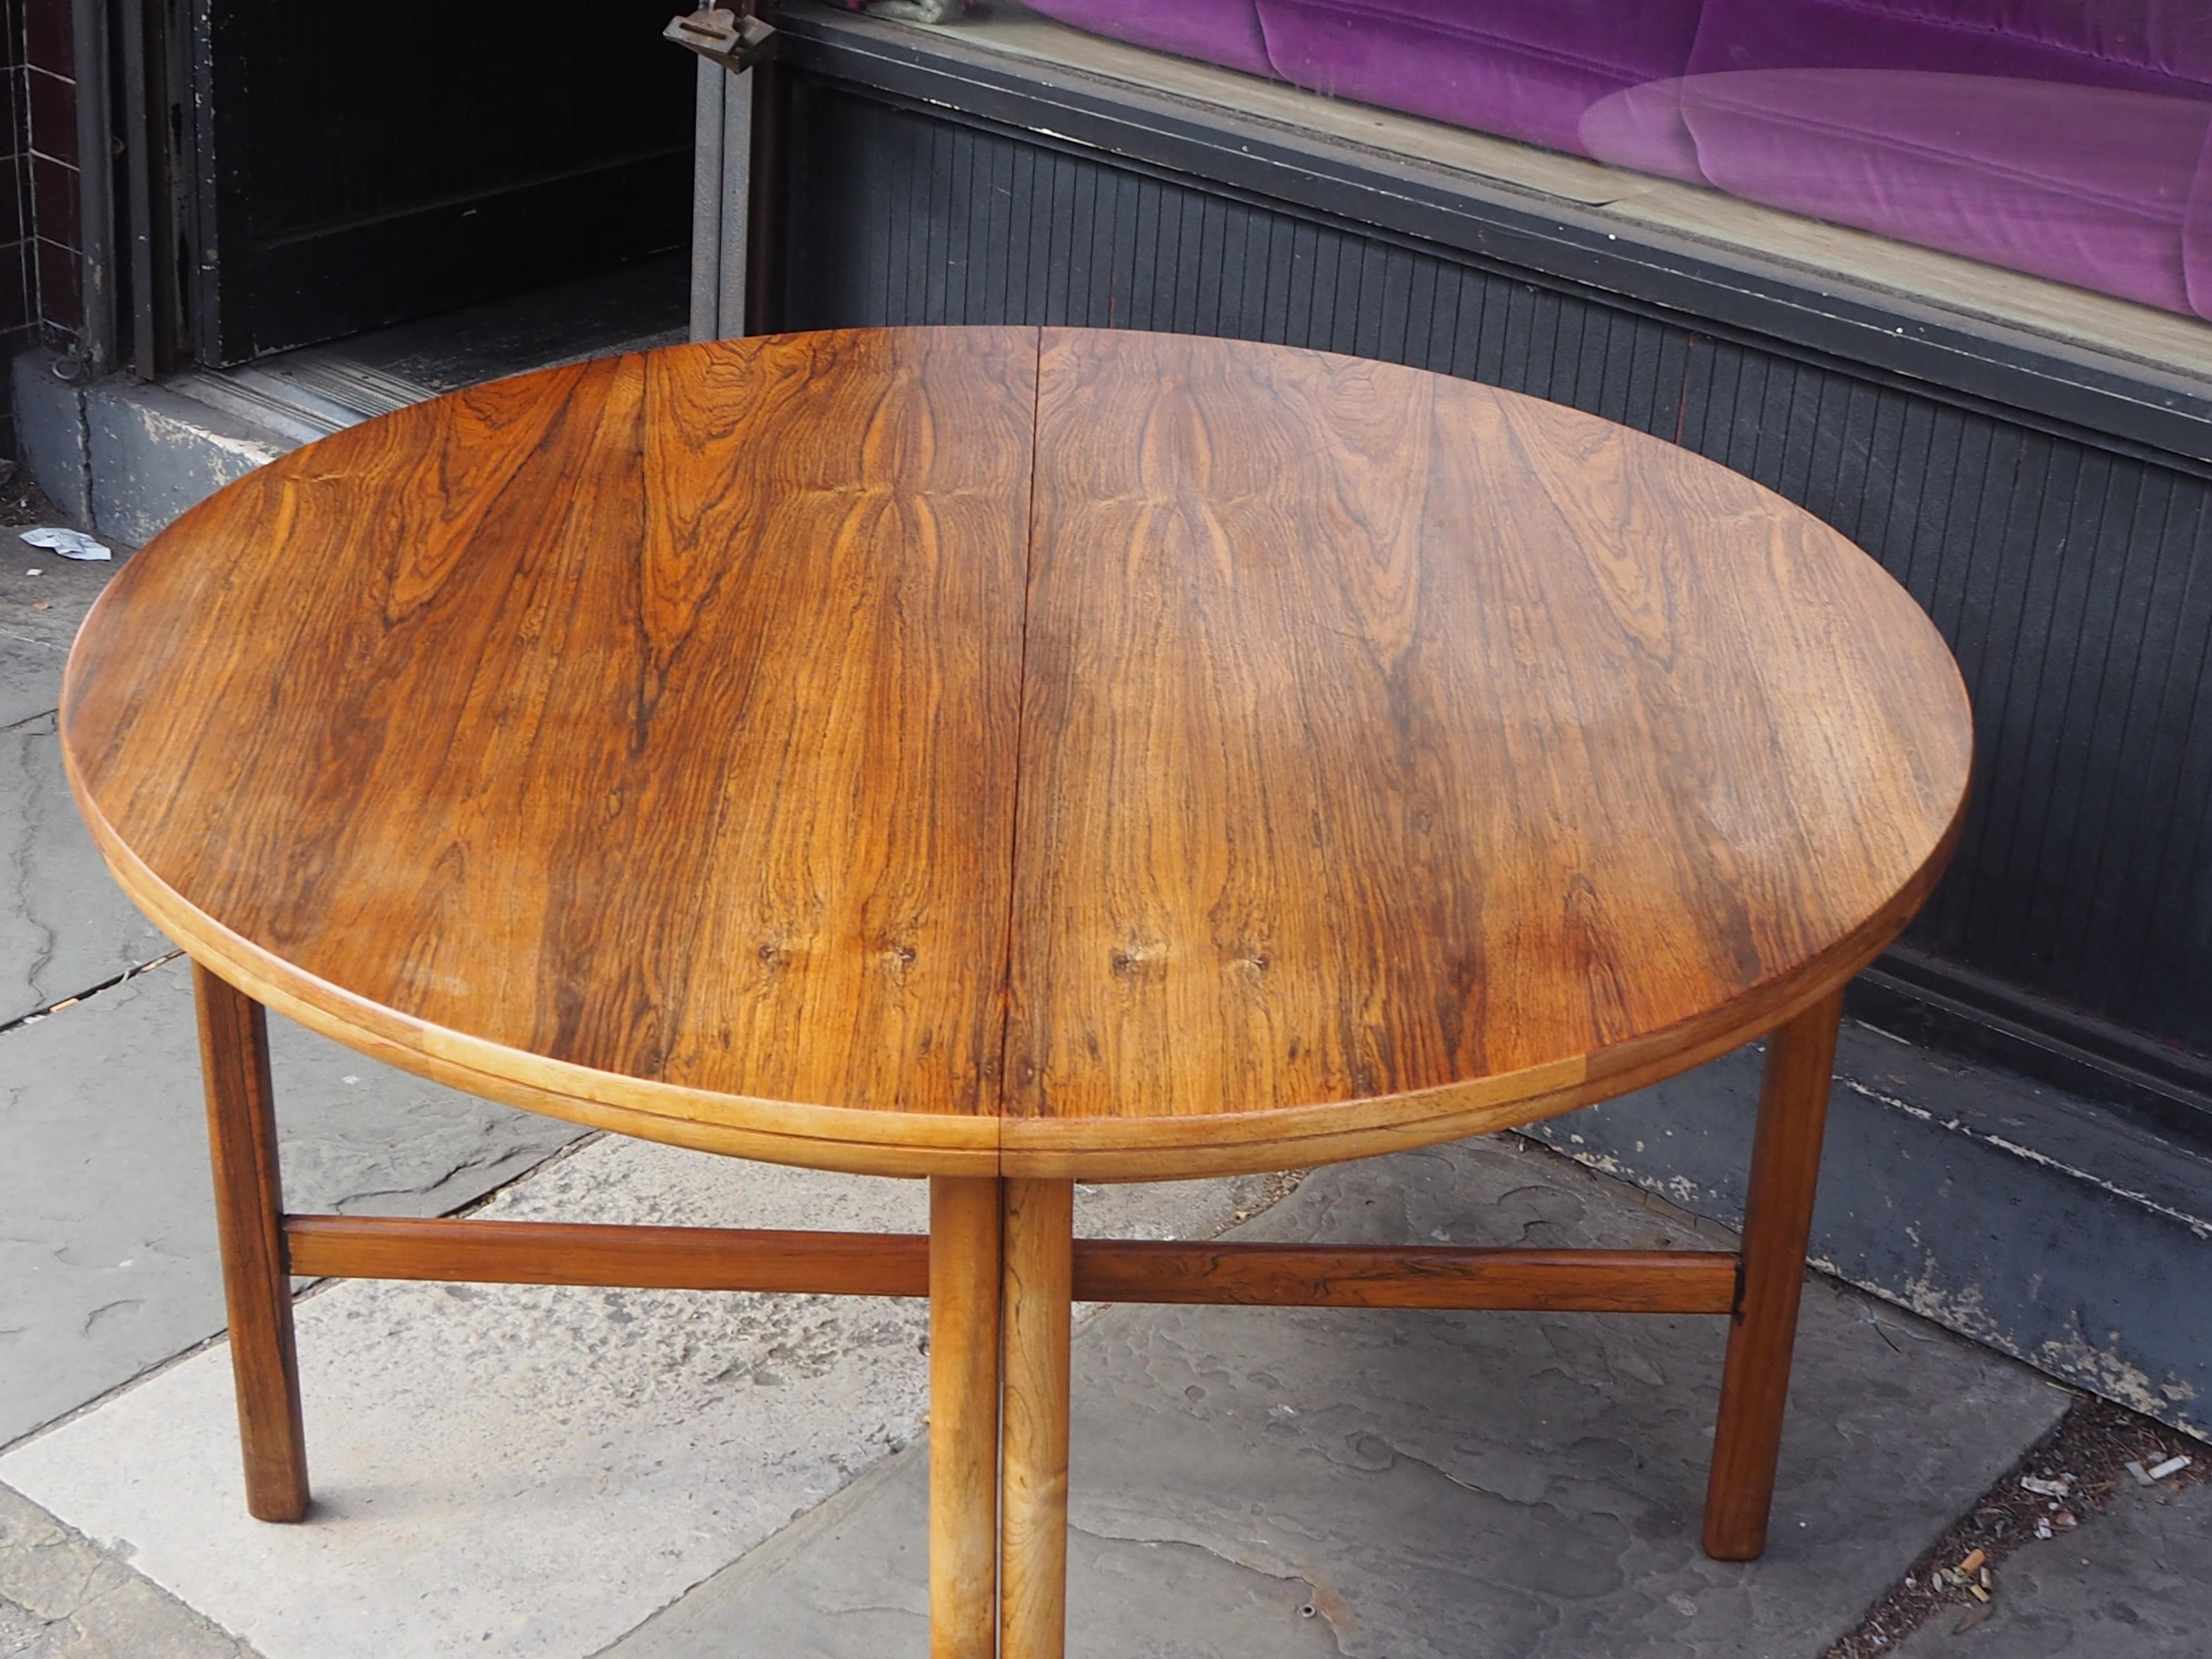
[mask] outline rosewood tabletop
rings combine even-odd
[[[1026,328],[868,331],[720,342],[564,367],[447,397],[337,434],[254,472],[183,517],[119,573],[87,621],[64,678],[61,738],[76,798],[117,878],[192,956],[248,1509],[274,1522],[311,1514],[289,1285],[294,1274],[928,1296],[931,1304],[930,1581],[934,1659],[1057,1659],[1063,1650],[1072,1299],[1703,1314],[1729,1321],[1703,1534],[1712,1555],[1748,1560],[1765,1547],[1843,985],[1901,930],[1959,833],[1972,751],[1966,697],[1944,644],[1902,589],[1843,538],[1753,483],[1652,438],[1505,392],[1350,358],[1200,338]],[[1621,1092],[1768,1036],[1740,1249],[1630,1251],[1076,1240],[1072,1183],[1297,1167],[1517,1125]],[[932,1179],[928,1237],[287,1214],[283,1204],[264,1006],[414,1072],[538,1111],[713,1152]]]
[[[281,459],[189,514],[121,574],[86,624],[64,696],[64,750],[82,808],[128,890],[201,963],[256,998],[402,1066],[539,1111],[715,1152],[866,1171],[1133,1178],[1303,1165],[1521,1123],[1626,1089],[1738,1045],[1830,991],[1888,943],[1927,891],[1957,831],[1969,763],[1968,706],[1942,641],[1899,586],[1839,535],[1753,483],[1670,445],[1513,393],[1364,361],[1207,338],[1011,328],[861,331],[724,342],[554,368],[409,409]]]

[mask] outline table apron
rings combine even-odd
[[[1741,1258],[1728,1251],[1565,1249],[1437,1246],[1317,1246],[1255,1243],[1074,1240],[1072,1292],[1078,1301],[1121,1303],[1740,1315]],[[918,1235],[291,1214],[283,1223],[290,1272],[301,1276],[912,1297],[929,1294],[929,1238]]]

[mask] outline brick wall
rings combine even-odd
[[[23,0],[0,0],[0,147],[5,153],[0,159],[0,365],[11,359],[33,337],[33,305],[28,269],[31,254],[28,145],[25,98]],[[9,410],[0,422],[0,453],[15,454],[13,416]]]
[[[76,105],[70,0],[0,0],[0,370],[27,345],[44,343],[65,351],[75,344],[82,323]],[[0,415],[0,453],[15,454],[13,416]]]
[[[12,0],[24,13],[23,82],[27,125],[26,155],[31,222],[25,230],[32,315],[49,343],[62,349],[73,343],[82,323],[76,106],[70,0]]]

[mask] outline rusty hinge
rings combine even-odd
[[[664,36],[733,73],[740,73],[767,56],[775,43],[775,31],[754,12],[753,0],[744,0],[737,9],[706,3],[691,14],[674,17],[664,29]]]

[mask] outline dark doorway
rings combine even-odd
[[[448,0],[378,0],[364,6],[303,0],[184,0],[168,16],[168,44],[148,56],[167,69],[163,126],[173,149],[174,262],[149,283],[175,274],[166,360],[225,365],[613,267],[682,246],[688,236],[694,71],[690,57],[659,39],[670,0],[541,0],[528,8],[458,5]]]

